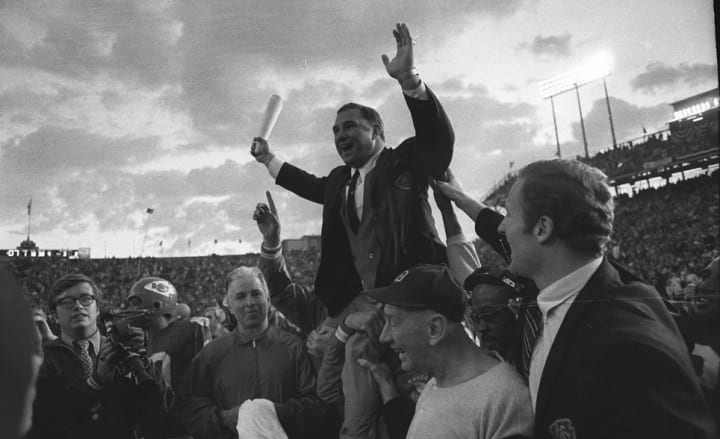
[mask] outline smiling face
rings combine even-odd
[[[515,317],[508,305],[513,291],[509,288],[493,284],[486,283],[475,286],[472,291],[471,305],[472,307],[471,318],[480,334],[483,347],[501,353],[507,352],[513,341],[513,336],[516,323]]]
[[[78,299],[87,296],[95,296],[92,286],[86,282],[81,282],[71,287],[64,291],[55,298],[57,316],[62,332],[72,338],[84,338],[89,336],[97,330],[98,305],[96,300],[86,306],[76,300],[71,308],[67,309],[57,304],[64,298],[71,298]]]
[[[383,310],[386,321],[380,337],[380,343],[389,344],[392,349],[397,352],[401,363],[401,368],[405,371],[427,372],[428,351],[430,347],[429,334],[427,323],[429,311],[416,311],[390,305],[384,305]]]
[[[239,330],[247,330],[262,331],[268,327],[268,314],[269,300],[265,285],[259,278],[253,275],[246,275],[233,279],[228,286],[226,298],[226,302],[233,312],[238,322]]]
[[[338,113],[333,128],[334,137],[336,149],[344,163],[358,169],[365,164],[380,147],[379,136],[373,128],[371,122],[364,118],[359,109],[347,109]]]

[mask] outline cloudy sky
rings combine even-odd
[[[618,141],[641,137],[643,124],[650,130],[662,130],[673,115],[669,103],[718,86],[712,0],[407,0],[385,1],[307,0],[127,1],[3,0],[0,7],[0,249],[15,248],[27,234],[27,204],[32,196],[32,239],[44,249],[90,247],[94,257],[138,255],[142,246],[144,226],[149,219],[144,255],[231,254],[258,250],[260,239],[251,217],[253,208],[271,189],[281,214],[284,238],[319,233],[321,208],[280,189],[248,152],[251,138],[257,133],[267,100],[273,92],[282,95],[285,105],[269,141],[276,153],[311,172],[324,175],[341,162],[333,148],[331,128],[337,107],[352,100],[376,107],[384,117],[388,142],[393,146],[414,133],[398,84],[387,76],[379,56],[396,52],[391,31],[397,21],[405,21],[416,38],[416,64],[424,80],[440,97],[456,129],[456,150],[452,166],[466,188],[480,199],[507,172],[511,161],[518,167],[530,161],[553,156],[556,148],[550,106],[539,94],[538,82],[578,66],[599,50],[611,53],[615,62],[607,82]],[[606,148],[612,143],[601,81],[580,89],[590,153]],[[583,153],[575,94],[566,93],[555,100],[563,156],[570,157]]]

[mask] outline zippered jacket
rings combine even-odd
[[[315,392],[316,380],[312,366],[299,337],[271,326],[266,332],[254,340],[236,330],[230,335],[215,339],[203,348],[193,360],[186,371],[181,383],[176,408],[185,427],[195,439],[234,438],[237,432],[226,427],[219,412],[237,407],[247,400],[261,398],[274,402],[278,418],[289,437],[303,437],[318,419],[322,411],[322,404]]]

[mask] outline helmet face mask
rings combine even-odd
[[[144,315],[139,317],[137,324],[146,323],[159,317],[171,317],[175,315],[177,306],[177,292],[174,286],[167,280],[157,277],[146,277],[136,282],[131,288],[125,303],[126,309],[141,310],[145,311]]]

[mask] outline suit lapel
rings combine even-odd
[[[365,201],[373,202],[373,208],[377,209],[378,204],[383,195],[377,192],[382,188],[386,188],[386,184],[381,184],[381,179],[387,178],[389,174],[386,170],[389,160],[388,160],[390,149],[384,148],[381,152],[377,160],[373,171],[368,174],[370,178],[367,185],[365,187]]]
[[[605,258],[599,267],[579,293],[570,307],[557,333],[547,358],[539,385],[536,406],[536,419],[542,419],[549,399],[553,389],[557,388],[554,384],[562,369],[568,365],[565,358],[570,340],[574,337],[585,322],[583,317],[595,299],[601,297],[612,279],[617,278],[617,273],[613,274],[614,270]]]
[[[343,198],[343,189],[347,183],[350,177],[350,173],[351,169],[350,166],[342,166],[336,172],[332,173],[328,176],[328,185],[327,198],[325,204],[325,208],[327,212],[334,212],[340,208],[340,204]]]

